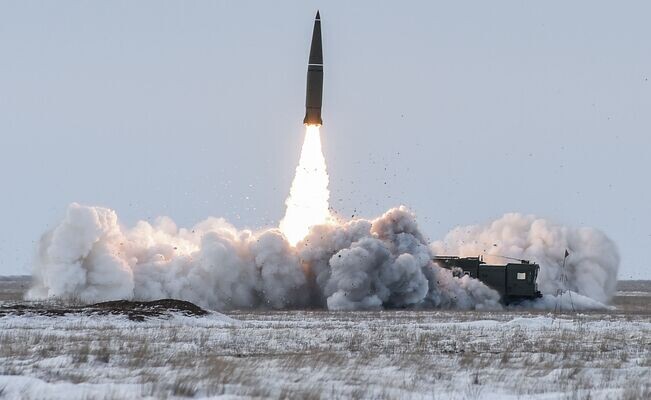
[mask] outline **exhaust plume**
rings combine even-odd
[[[321,148],[319,126],[307,125],[306,134],[299,161],[289,195],[285,203],[287,207],[285,217],[280,221],[279,229],[286,237],[291,245],[295,245],[298,241],[306,236],[310,227],[328,222],[330,218],[329,205],[329,192],[328,188],[329,180],[326,168],[326,163]]]
[[[499,295],[481,282],[468,276],[457,278],[431,261],[433,254],[485,255],[489,263],[491,255],[503,255],[534,260],[540,264],[539,285],[546,297],[524,307],[553,308],[556,289],[561,288],[560,267],[566,247],[570,252],[566,265],[567,287],[580,295],[572,298],[577,308],[593,308],[608,300],[613,293],[619,259],[615,245],[599,231],[587,228],[570,229],[530,216],[510,213],[490,224],[454,229],[441,241],[428,245],[418,227],[414,214],[404,207],[394,208],[374,220],[358,219],[346,222],[316,225],[293,247],[278,228],[260,231],[239,230],[221,218],[209,218],[190,229],[178,228],[170,218],[160,217],[153,225],[140,220],[133,228],[122,228],[115,212],[105,208],[84,206],[72,203],[60,224],[41,238],[34,270],[34,283],[28,294],[29,299],[74,299],[89,303],[117,299],[153,300],[163,298],[176,298],[193,302],[207,308],[222,310],[244,308],[271,308],[278,309],[315,307],[333,310],[354,310],[410,307],[415,308],[500,309]]]
[[[498,293],[470,276],[454,277],[452,272],[433,263],[432,254],[484,255],[488,257],[499,255],[530,259],[540,264],[539,285],[542,293],[554,295],[559,287],[577,292],[578,307],[592,308],[610,299],[614,291],[619,258],[614,244],[602,233],[590,228],[570,229],[530,216],[508,214],[489,225],[456,228],[441,241],[429,245],[418,228],[414,214],[404,207],[393,208],[374,220],[358,219],[340,223],[331,218],[328,206],[328,178],[317,126],[308,126],[299,163],[286,204],[288,208],[279,228],[259,231],[239,230],[221,218],[209,218],[190,229],[180,228],[168,217],[158,218],[153,225],[141,220],[132,229],[121,226],[116,213],[111,209],[70,204],[63,222],[41,238],[33,272],[34,282],[26,297],[33,299],[73,299],[88,303],[121,299],[154,300],[168,297],[186,300],[211,309],[271,308],[278,309],[316,307],[332,310],[354,310],[410,307],[415,308],[501,309]],[[565,249],[570,251],[566,266],[567,288],[561,281],[561,264]],[[550,308],[554,297],[547,296],[527,307]]]

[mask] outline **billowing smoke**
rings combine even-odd
[[[524,306],[549,309],[560,304],[564,307],[594,308],[609,300],[614,291],[619,260],[615,244],[598,230],[587,228],[572,229],[530,216],[508,214],[490,224],[455,228],[441,241],[428,245],[418,228],[414,215],[404,207],[394,208],[375,220],[356,219],[348,222],[317,225],[294,248],[278,229],[255,232],[237,229],[221,218],[210,218],[189,229],[180,229],[167,217],[160,218],[152,225],[141,220],[131,229],[122,227],[115,212],[105,208],[84,206],[74,203],[69,206],[64,221],[41,238],[34,273],[34,284],[28,294],[31,299],[58,298],[94,302],[117,299],[140,299],[179,298],[216,310],[260,307],[277,309],[311,307],[345,310],[415,307],[421,308],[494,309],[500,307],[498,294],[479,281],[468,276],[457,278],[451,272],[432,263],[432,254],[471,256],[484,255],[487,262],[504,263],[497,255],[533,260],[541,265],[538,283],[545,298]],[[554,297],[558,288],[573,290],[575,296]],[[565,265],[566,283],[561,278],[561,268],[566,248],[570,252]]]
[[[567,289],[579,294],[571,301],[576,301],[588,308],[594,308],[595,302],[590,299],[603,303],[609,301],[614,294],[619,264],[619,255],[615,244],[600,231],[592,228],[570,228],[558,225],[531,215],[513,213],[505,215],[489,224],[458,227],[448,233],[442,241],[434,242],[431,246],[432,252],[439,255],[484,256],[486,262],[505,263],[504,259],[496,256],[503,256],[531,260],[540,264],[538,283],[540,291],[547,296],[547,300],[541,300],[539,304],[548,304],[559,289]],[[566,250],[570,253],[565,262],[565,272],[566,280],[562,279],[563,271],[562,267]],[[561,299],[566,303],[569,297]]]
[[[498,294],[480,282],[468,277],[456,278],[448,271],[433,264],[430,250],[417,226],[414,215],[404,207],[394,208],[375,220],[358,219],[344,223],[317,225],[294,248],[279,230],[273,229],[256,232],[237,229],[222,219],[210,218],[189,229],[180,229],[168,218],[159,218],[154,225],[142,221],[129,229],[120,226],[116,213],[109,209],[71,204],[63,221],[41,239],[34,273],[35,283],[28,295],[32,299],[57,298],[93,302],[115,299],[137,299],[148,300],[171,297],[191,301],[208,308],[220,310],[238,308],[266,307],[271,308],[326,307],[332,310],[375,309],[386,307],[438,307],[467,309],[500,308]]]

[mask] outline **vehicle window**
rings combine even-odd
[[[517,275],[517,280],[524,280],[526,279],[526,275],[528,275],[524,272],[518,272]]]

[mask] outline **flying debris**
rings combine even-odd
[[[306,95],[306,112],[303,124],[319,126],[323,123],[321,116],[322,100],[323,78],[323,63],[320,16],[319,11],[317,11],[315,19],[308,64]]]

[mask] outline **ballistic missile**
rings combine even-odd
[[[321,111],[322,105],[323,73],[323,63],[320,16],[319,11],[317,11],[315,19],[308,63],[306,95],[306,113],[303,123],[306,125],[314,125],[318,126],[322,125]]]

